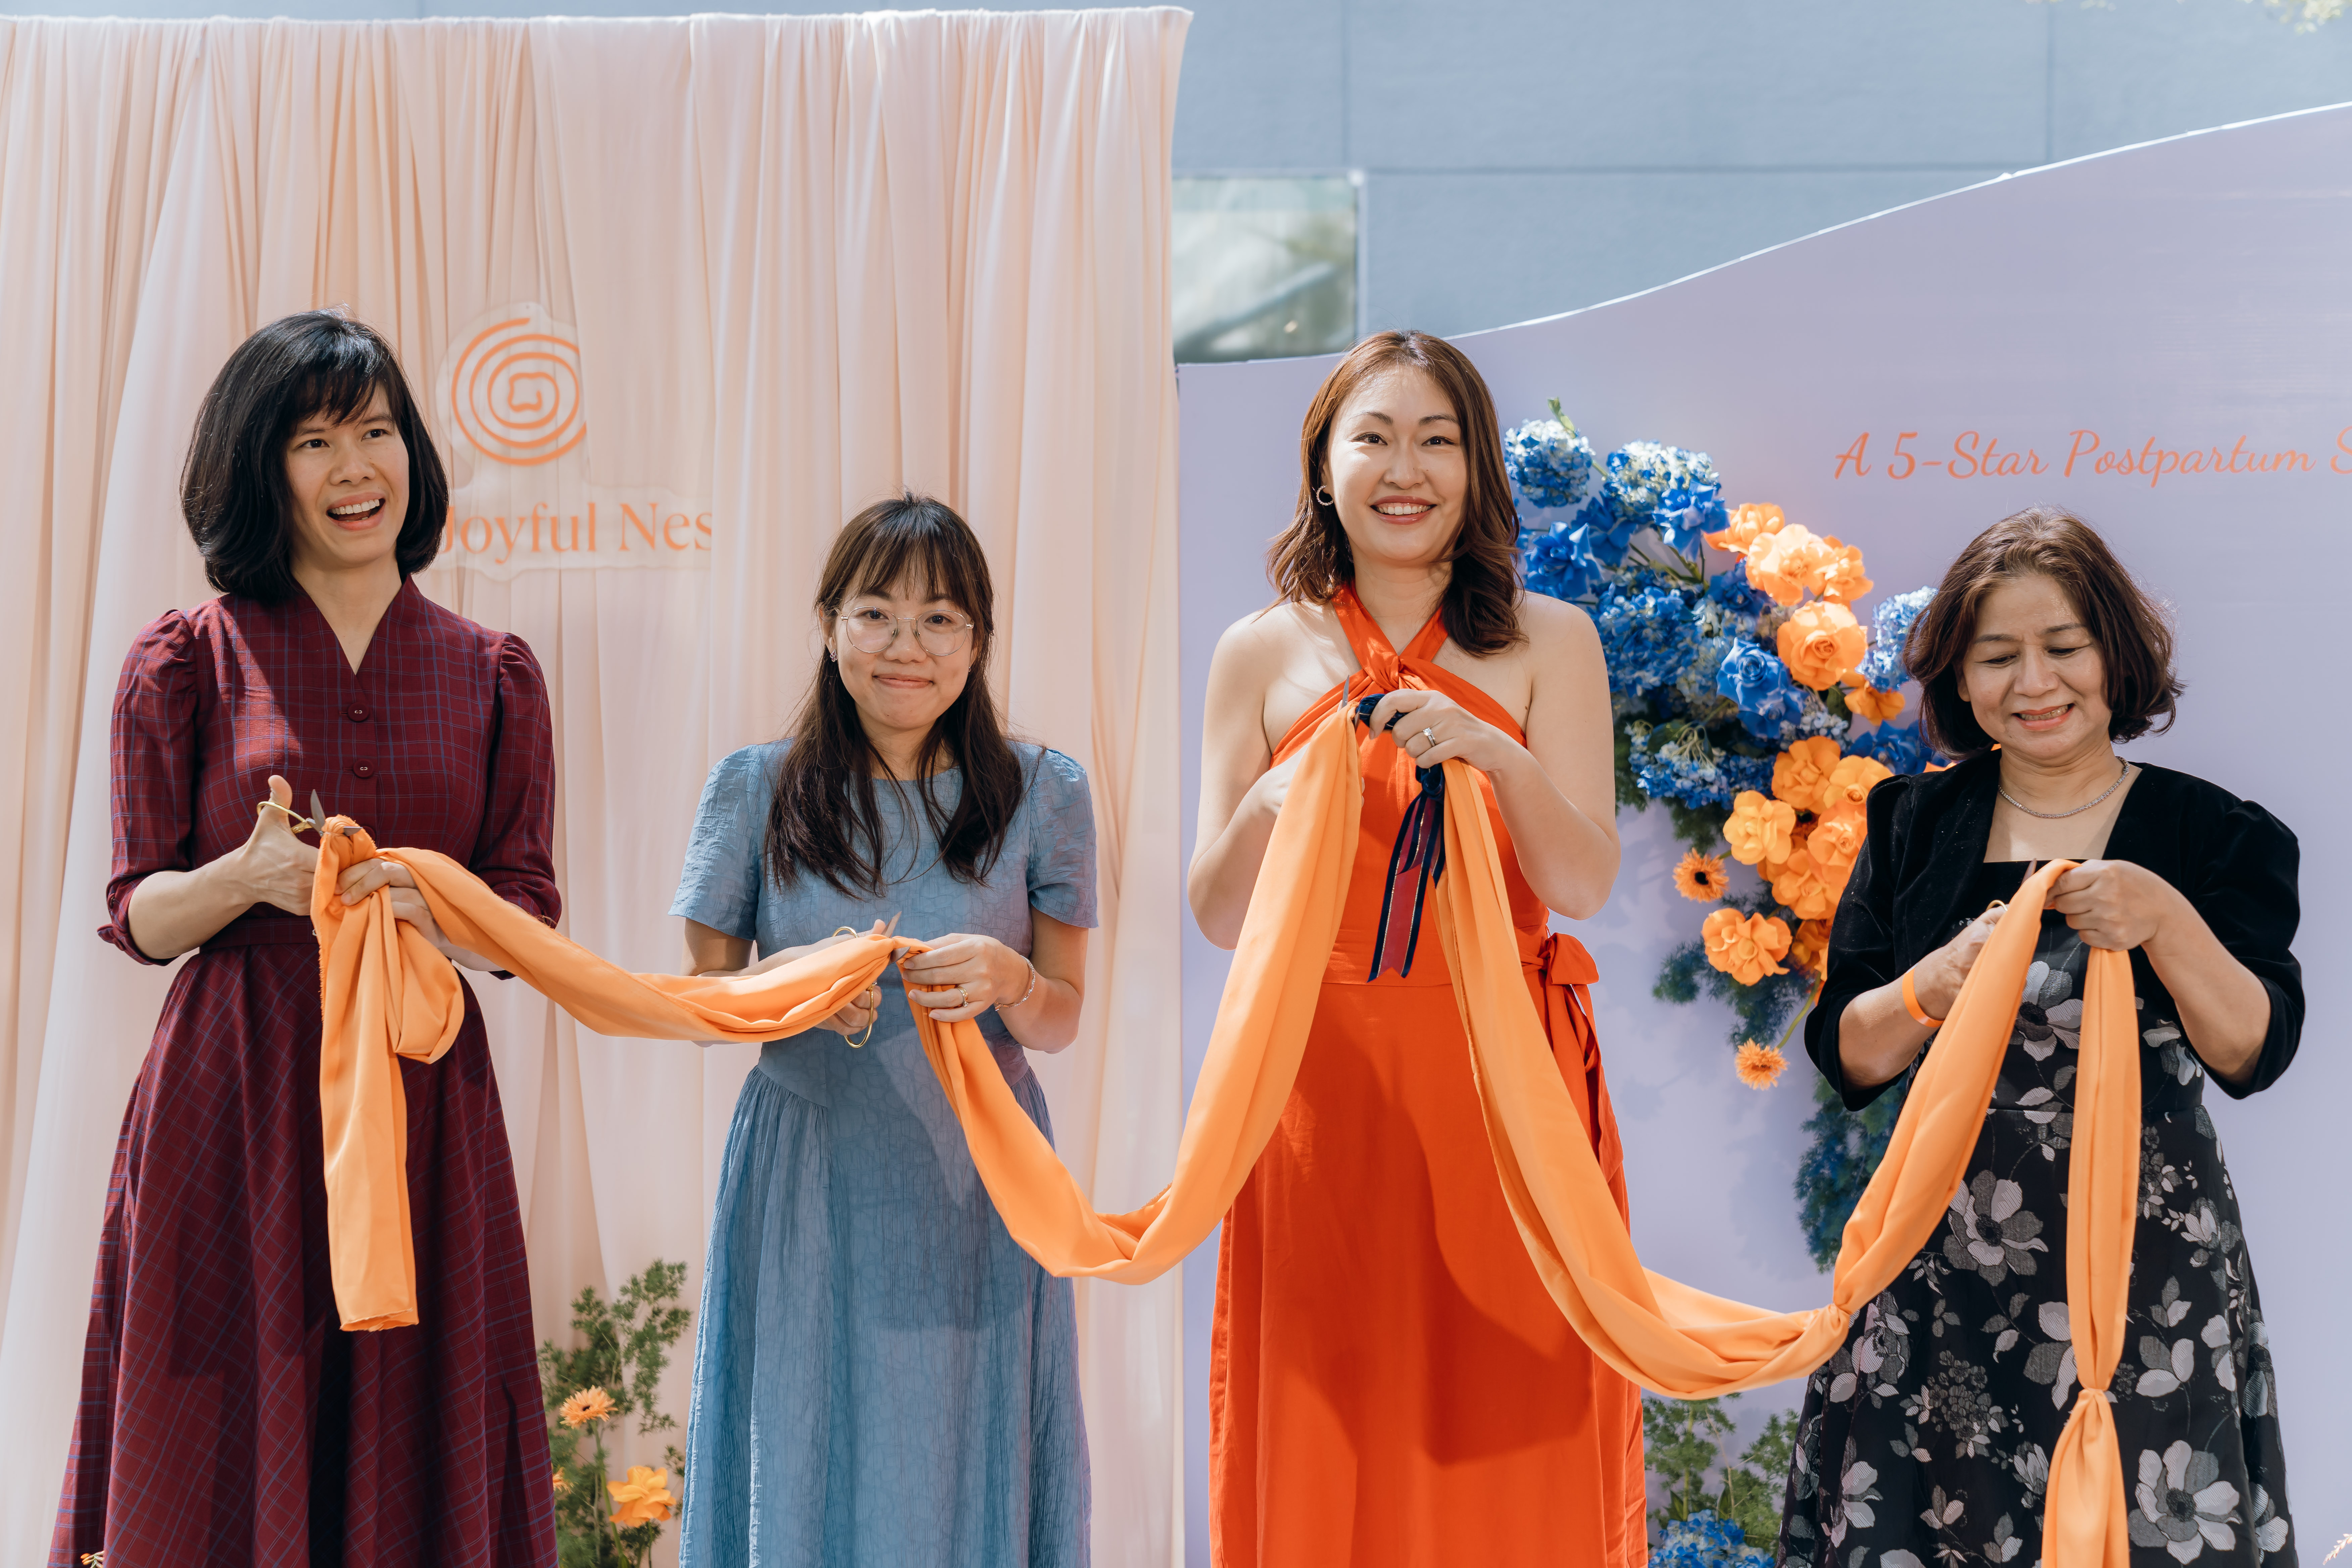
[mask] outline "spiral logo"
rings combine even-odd
[[[457,353],[446,384],[455,425],[469,445],[485,456],[509,465],[527,467],[547,463],[573,449],[584,437],[579,348],[567,328],[539,316],[536,310],[493,322],[476,333]]]

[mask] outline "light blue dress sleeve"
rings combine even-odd
[[[1096,843],[1090,794],[1086,773],[1074,760],[1057,751],[1045,750],[1034,767],[1024,807],[1030,816],[1027,876],[1031,907],[1051,918],[1075,927],[1092,930],[1098,922],[1096,890]]]
[[[755,942],[765,831],[778,748],[772,743],[739,749],[711,769],[701,795],[677,892],[668,911],[729,935]]]

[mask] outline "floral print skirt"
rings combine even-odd
[[[1810,1379],[1790,1479],[1778,1562],[1813,1568],[1925,1568],[1941,1564],[2037,1563],[2050,1456],[2079,1393],[2069,1329],[2063,1214],[2085,950],[2060,922],[2045,929],[1987,1122],[1941,1231],[1856,1318],[1843,1348]],[[2205,1073],[2174,1022],[2142,1013],[2143,1163],[2129,1295],[2126,1349],[2112,1383],[2135,1568],[2183,1564],[2294,1564],[2273,1369],[2235,1200],[2212,1121],[2200,1100]]]

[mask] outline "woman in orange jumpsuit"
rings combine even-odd
[[[1212,941],[1234,945],[1302,742],[1336,702],[1383,692],[1362,733],[1366,799],[1349,899],[1296,1085],[1280,1123],[1223,1226],[1212,1375],[1212,1553],[1223,1568],[1434,1563],[1619,1565],[1645,1560],[1639,1391],[1591,1356],[1546,1293],[1506,1208],[1475,1096],[1467,1045],[1431,910],[1414,940],[1412,873],[1393,881],[1394,919],[1381,921],[1399,829],[1423,768],[1457,757],[1478,770],[1487,809],[1498,821],[1528,984],[1622,1206],[1622,1162],[1584,995],[1591,962],[1573,938],[1548,934],[1549,910],[1585,919],[1604,904],[1618,865],[1608,686],[1596,632],[1580,609],[1519,590],[1513,513],[1492,401],[1475,366],[1443,339],[1395,331],[1367,338],[1334,370],[1308,410],[1297,519],[1269,557],[1279,603],[1228,629],[1216,649],[1209,682],[1199,844],[1189,883],[1194,916]]]

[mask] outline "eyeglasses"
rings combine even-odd
[[[934,657],[949,657],[964,650],[971,643],[975,623],[960,614],[935,611],[914,616],[893,616],[880,609],[868,606],[853,610],[837,616],[850,647],[867,655],[884,652],[895,643],[901,625],[909,626],[923,650]]]

